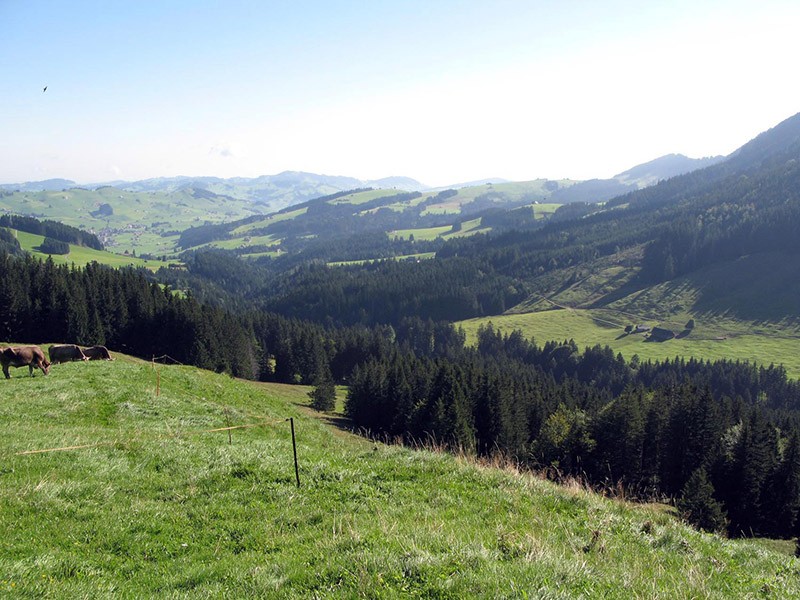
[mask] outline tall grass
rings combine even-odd
[[[121,357],[116,362],[68,363],[54,366],[49,376],[29,377],[15,370],[0,390],[0,597],[162,597],[569,598],[798,597],[800,593],[798,562],[751,542],[726,540],[692,531],[660,508],[607,500],[577,486],[559,487],[503,463],[477,464],[468,458],[381,444],[343,432],[306,407],[308,387],[253,384],[183,366],[159,366]],[[295,485],[288,416],[296,420],[301,487]],[[21,454],[26,451],[97,443],[79,450]],[[230,445],[226,431],[208,432],[228,425],[262,424],[233,431]]]

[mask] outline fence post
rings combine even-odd
[[[226,425],[228,429],[229,445],[232,445],[232,438],[230,421],[229,416],[229,411],[228,407],[225,407],[224,413],[226,418]]]
[[[152,360],[153,369],[156,373],[157,377],[156,398],[160,396],[160,372],[158,368],[156,368],[155,358],[153,355]]]
[[[295,470],[296,478],[296,482],[298,489],[300,486],[299,470],[298,463],[297,454],[295,433],[294,424],[293,418],[289,418],[291,429],[294,459]]]

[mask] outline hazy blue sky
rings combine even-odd
[[[468,0],[225,2],[170,0],[155,2],[0,0],[0,183],[61,177],[87,182],[179,175],[255,176],[293,169],[366,178],[406,175],[436,186],[494,176],[510,179],[606,177],[666,153],[679,152],[695,157],[728,153],[766,129],[799,111],[800,1],[601,1]]]

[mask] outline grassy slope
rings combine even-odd
[[[422,214],[460,214],[462,205],[473,201],[479,196],[490,194],[504,197],[508,201],[515,201],[526,199],[533,201],[543,201],[550,197],[552,192],[545,187],[548,181],[543,179],[529,181],[488,184],[466,187],[458,189],[458,194],[450,197],[439,203],[428,206]],[[563,186],[575,183],[568,180],[563,180],[557,183]]]
[[[744,360],[766,365],[783,363],[791,377],[800,378],[800,335],[752,329],[749,334],[743,322],[721,321],[706,326],[701,320],[689,336],[660,343],[646,341],[643,335],[625,335],[623,329],[628,324],[639,322],[649,325],[670,326],[664,322],[642,321],[627,318],[616,311],[600,309],[559,309],[532,313],[502,315],[458,322],[457,326],[463,327],[470,343],[475,341],[478,327],[491,322],[497,328],[507,333],[519,329],[526,337],[533,338],[540,344],[550,340],[574,339],[579,346],[607,345],[629,359],[635,354],[644,360],[694,356],[698,358]]]
[[[44,258],[51,256],[55,264],[74,264],[78,267],[82,267],[91,262],[95,262],[113,267],[134,266],[156,270],[165,264],[159,261],[148,261],[136,257],[117,254],[105,251],[100,251],[71,244],[69,253],[65,255],[46,255],[35,249],[43,242],[45,237],[20,231],[15,231],[16,236],[22,248],[37,257]]]
[[[0,196],[0,210],[54,220],[83,229],[98,231],[107,228],[113,231],[111,235],[116,245],[113,249],[121,253],[125,250],[162,255],[174,252],[178,235],[162,237],[162,232],[179,231],[208,222],[217,223],[240,219],[259,212],[250,201],[221,198],[194,198],[190,192],[184,191],[170,193],[140,192],[130,192],[111,187],[94,190],[76,188],[62,191],[38,192],[20,192]],[[113,210],[113,215],[96,217],[91,215],[102,204],[109,204]]]
[[[544,277],[538,282],[541,291],[503,315],[460,322],[472,341],[479,326],[489,322],[507,333],[517,329],[541,343],[550,340],[574,339],[579,346],[607,345],[629,358],[635,354],[644,359],[663,359],[677,356],[710,359],[730,358],[765,364],[784,364],[792,377],[800,376],[800,265],[794,257],[778,254],[753,255],[710,267],[656,286],[638,288],[634,285],[639,251],[635,249],[629,254],[561,271]],[[695,320],[696,328],[686,337],[661,343],[646,342],[642,335],[623,335],[625,325],[641,324],[664,327],[679,333],[690,318]],[[570,307],[565,310],[551,310],[560,307]]]
[[[69,363],[55,366],[48,377],[29,378],[15,369],[0,398],[2,468],[0,472],[0,595],[36,597],[371,597],[499,598],[544,597],[668,598],[789,597],[800,594],[797,559],[772,552],[756,542],[724,540],[690,530],[660,509],[606,500],[577,488],[562,488],[513,470],[488,468],[448,456],[371,443],[333,428],[305,409],[307,388],[247,383],[187,367],[160,367],[119,356],[116,362]],[[303,487],[295,488],[289,428],[284,418],[295,417]],[[236,430],[230,446],[225,432],[201,433],[227,424],[266,422],[267,426]],[[103,442],[100,446],[73,451],[20,455],[20,451]]]
[[[453,233],[451,225],[438,227],[394,230],[388,232],[389,238],[409,239],[412,234],[415,240],[433,240],[440,237],[444,239],[467,236],[477,233],[487,233],[491,231],[491,227],[481,227],[481,218],[477,218],[462,222],[461,228]]]

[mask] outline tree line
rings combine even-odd
[[[96,235],[62,223],[50,220],[40,220],[30,217],[15,215],[1,215],[0,220],[0,228],[9,228],[47,237],[62,242],[102,250],[103,246]]]
[[[800,451],[798,447],[800,383],[789,379],[782,367],[760,367],[734,361],[679,360],[629,363],[606,347],[580,349],[570,340],[539,345],[516,332],[504,336],[490,327],[481,328],[476,347],[467,347],[463,332],[446,323],[409,315],[390,325],[333,327],[255,309],[231,310],[221,302],[211,305],[156,281],[148,271],[130,268],[115,270],[94,263],[80,269],[0,252],[0,340],[101,344],[145,359],[166,354],[178,361],[244,378],[328,386],[333,382],[349,384],[346,412],[356,426],[390,437],[429,439],[482,456],[500,452],[526,465],[556,474],[579,476],[600,487],[620,484],[641,497],[666,496],[676,498],[696,524],[714,529],[727,528],[731,534],[795,536],[800,495]]]
[[[588,348],[581,352],[571,342],[536,345],[516,333],[504,337],[490,328],[480,331],[478,349],[461,351],[457,360],[400,353],[372,360],[357,368],[349,383],[346,412],[356,424],[375,435],[412,440],[431,440],[441,445],[482,456],[500,452],[523,465],[543,470],[558,477],[576,476],[599,488],[625,487],[627,493],[642,498],[674,498],[693,524],[733,535],[797,536],[800,501],[800,383],[789,380],[781,367],[760,367],[732,361],[663,361],[631,365],[607,348]]]

